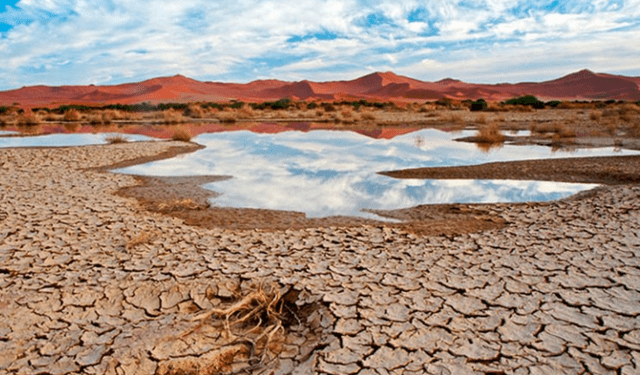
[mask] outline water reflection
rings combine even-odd
[[[375,139],[349,131],[333,131],[287,132],[276,134],[258,134],[247,131],[239,131],[200,135],[193,140],[207,147],[203,150],[177,158],[128,168],[121,172],[139,174],[169,176],[194,175],[232,175],[234,179],[208,184],[207,188],[223,193],[211,202],[220,206],[261,208],[302,211],[310,217],[320,217],[336,215],[367,216],[361,209],[395,209],[430,203],[474,202],[514,202],[558,199],[595,186],[588,184],[573,184],[529,181],[455,180],[400,180],[375,174],[379,171],[430,166],[451,166],[477,164],[498,161],[587,156],[603,156],[613,154],[613,149],[578,150],[572,153],[552,153],[549,148],[538,146],[505,146],[485,154],[473,144],[451,141],[455,137],[473,135],[473,131],[452,134],[430,129],[426,129],[388,139]],[[623,151],[618,154],[633,153]]]
[[[78,146],[106,144],[108,137],[120,135],[117,133],[107,133],[91,134],[85,133],[83,134],[53,134],[36,136],[20,137],[0,137],[0,148],[13,147],[65,147]],[[154,139],[147,136],[131,134],[124,137],[129,141],[148,141]]]

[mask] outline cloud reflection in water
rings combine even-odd
[[[453,134],[430,129],[426,129],[389,139],[373,139],[354,132],[339,131],[286,132],[275,134],[262,134],[240,131],[200,135],[193,140],[207,147],[203,150],[176,158],[128,168],[122,171],[126,173],[169,176],[190,175],[232,175],[233,179],[212,183],[204,186],[224,194],[212,200],[213,204],[220,206],[302,211],[310,217],[322,217],[335,215],[368,216],[362,209],[396,209],[431,203],[476,202],[514,202],[552,200],[562,198],[596,186],[591,184],[574,184],[532,181],[476,180],[404,180],[378,175],[379,171],[421,167],[468,165],[499,161],[547,158],[613,155],[613,149],[578,150],[571,153],[552,153],[549,148],[540,146],[506,146],[488,153],[479,150],[472,144],[452,141],[453,138],[472,135],[473,131]],[[616,154],[632,153],[623,151]]]

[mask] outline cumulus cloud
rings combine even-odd
[[[306,79],[318,80],[350,78],[376,70],[393,70],[422,79],[438,79],[448,76],[479,82],[497,82],[507,80],[553,78],[580,68],[639,75],[636,48],[629,42],[640,38],[640,2],[636,0],[573,1],[569,2],[482,0],[471,2],[459,0],[419,1],[312,0],[285,4],[278,1],[241,0],[232,2],[147,0],[136,1],[110,0],[95,3],[84,0],[22,0],[0,12],[0,23],[7,25],[7,31],[0,31],[0,55],[4,59],[0,71],[0,89],[36,84],[110,84],[180,73],[202,80],[247,81],[259,78]]]

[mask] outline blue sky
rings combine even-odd
[[[306,0],[293,2],[242,0],[162,1],[88,0],[23,0],[2,2],[0,8],[0,91],[28,85],[114,84],[177,74],[182,74],[199,80],[246,82],[257,79],[310,80],[316,81],[350,79],[376,71],[390,71],[428,81],[450,77],[476,83],[539,81],[555,78],[585,68],[600,72],[640,76],[640,0],[548,1],[495,0],[419,1]]]

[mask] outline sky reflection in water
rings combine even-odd
[[[134,134],[102,133],[91,134],[87,133],[77,133],[72,134],[54,134],[34,136],[18,137],[0,137],[0,148],[13,147],[69,147],[91,145],[97,145],[109,143],[105,140],[112,136],[122,136],[129,141],[150,141],[155,139],[147,136]]]
[[[453,138],[474,135],[472,131],[452,134],[431,129],[426,129],[389,139],[373,139],[350,131],[337,131],[285,132],[277,134],[263,134],[241,131],[199,135],[194,141],[207,147],[203,150],[172,159],[132,167],[119,171],[127,173],[168,176],[193,175],[231,175],[233,179],[208,184],[204,187],[224,194],[212,200],[213,204],[220,206],[302,211],[310,217],[344,215],[372,217],[361,209],[396,209],[431,203],[474,202],[515,202],[559,199],[590,188],[596,185],[525,181],[478,180],[401,180],[375,174],[380,171],[431,166],[448,166],[478,164],[496,161],[567,157],[617,155],[634,153],[629,151],[614,152],[612,148],[552,153],[548,147],[536,146],[506,146],[488,153],[480,151],[474,144],[452,141]]]

